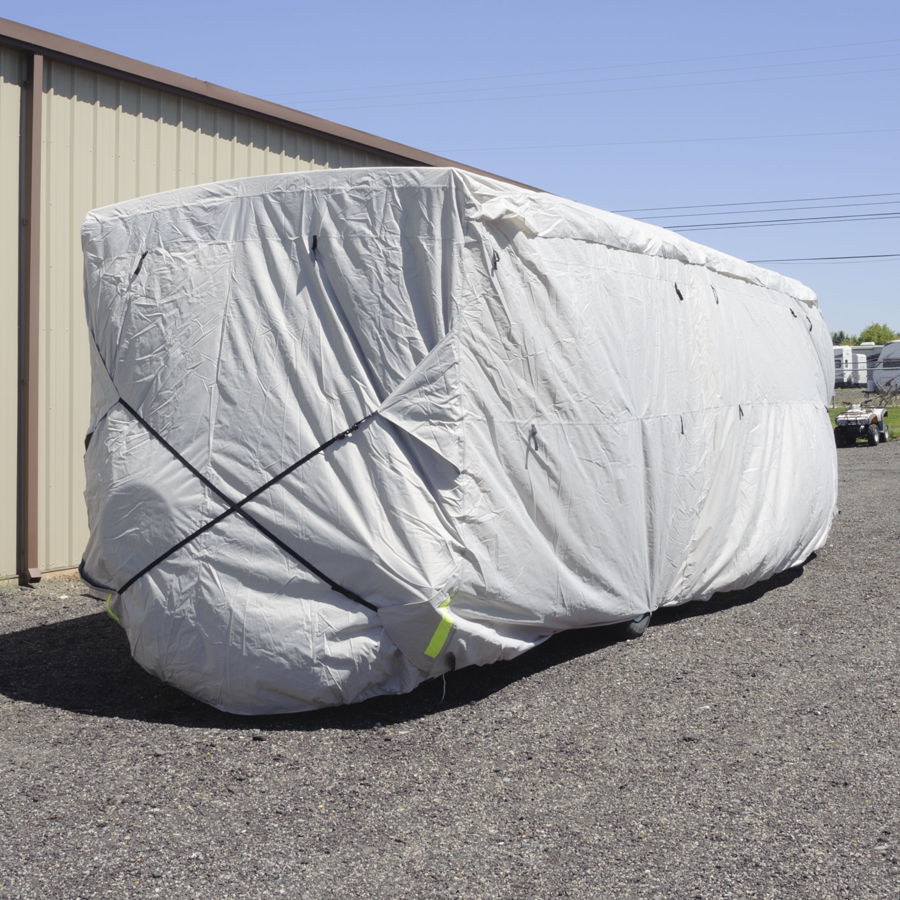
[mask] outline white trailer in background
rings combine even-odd
[[[865,387],[867,383],[867,358],[865,353],[853,353],[854,364],[853,369],[853,385]]]
[[[876,364],[883,345],[876,345],[873,341],[862,342],[856,349],[866,355],[867,363],[866,379],[865,388],[868,394],[875,391],[873,379],[873,375]]]
[[[853,352],[850,346],[839,345],[834,347],[835,378],[834,383],[835,387],[840,387],[851,386],[853,379]]]

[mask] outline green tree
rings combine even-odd
[[[856,337],[856,336],[848,334],[842,330],[831,333],[832,341],[834,346],[847,345],[852,346],[858,343]]]
[[[885,324],[873,323],[863,330],[859,336],[859,342],[864,342],[871,341],[877,344],[883,344],[900,337],[898,333]]]

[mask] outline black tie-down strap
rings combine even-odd
[[[314,449],[237,502],[233,501],[206,477],[182,455],[128,403],[120,397],[118,403],[156,440],[199,480],[227,504],[227,509],[168,549],[130,578],[116,591],[120,595],[135,582],[170,556],[232,514],[236,512],[281,549],[331,588],[348,598],[376,612],[378,608],[355,593],[341,586],[298,553],[243,508],[251,501],[335,443],[348,437],[376,413],[370,413],[343,431],[337,434]]]

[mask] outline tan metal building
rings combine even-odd
[[[80,227],[88,210],[156,191],[242,176],[317,168],[377,165],[461,165],[454,162],[312,116],[0,18],[0,574],[0,578],[18,574],[21,581],[36,580],[42,573],[77,566],[87,538],[82,451],[88,416],[90,381],[87,332],[83,313]]]

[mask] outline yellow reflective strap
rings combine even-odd
[[[436,658],[445,644],[453,624],[449,617],[444,613],[425,651],[426,655],[432,658]],[[440,604],[440,609],[447,607],[451,601],[451,597],[448,597],[444,602]]]
[[[112,593],[110,593],[107,598],[106,603],[106,611],[117,623],[121,624],[117,615],[111,610],[110,606],[110,602],[112,597]]]

